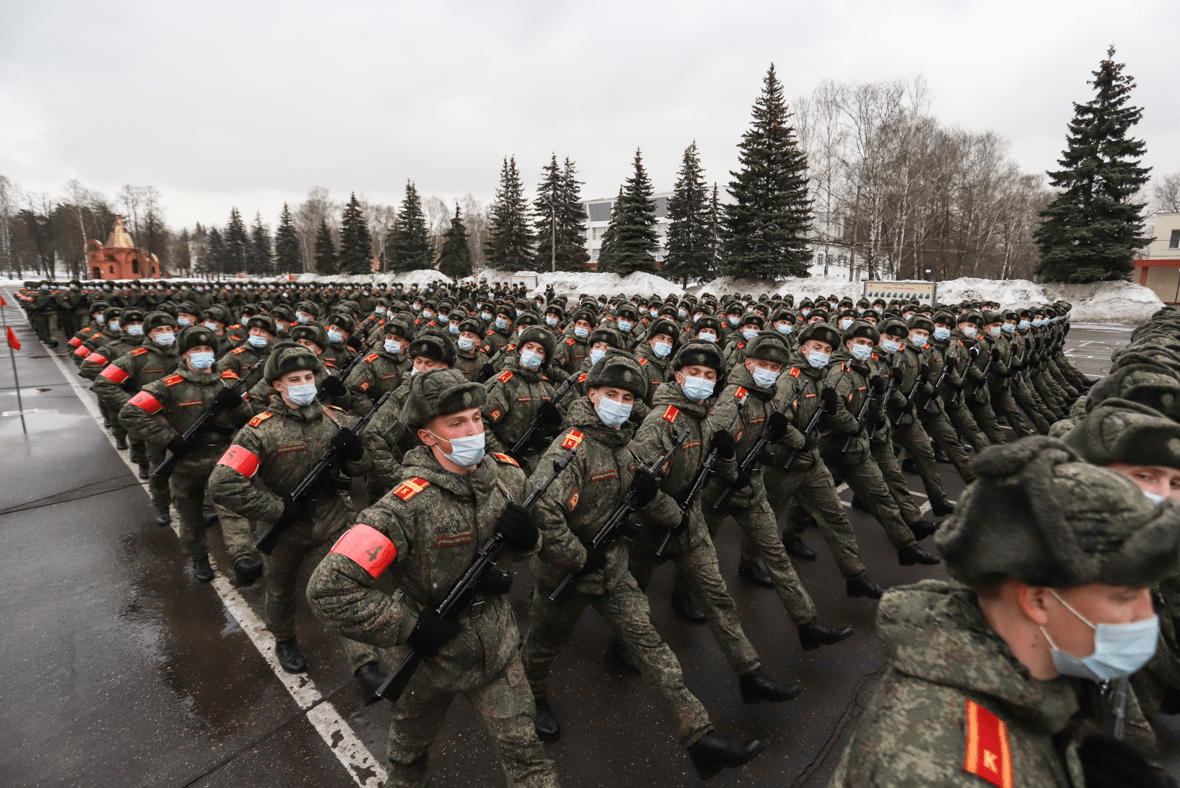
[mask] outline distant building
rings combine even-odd
[[[89,240],[86,245],[86,250],[89,278],[94,280],[155,279],[160,278],[159,262],[156,256],[136,248],[132,238],[126,230],[120,218],[116,215],[116,221],[105,246],[98,240]]]
[[[583,205],[586,215],[584,227],[587,240],[586,249],[590,256],[588,267],[596,270],[601,249],[603,237],[609,224],[612,210],[616,198],[585,201]],[[660,249],[654,255],[658,265],[662,263],[667,251],[667,233],[670,222],[667,211],[667,202],[672,193],[666,192],[653,195],[656,217],[656,230]]]
[[[1174,212],[1168,213],[1163,212],[1155,214],[1154,240],[1134,263],[1136,274],[1133,280],[1139,284],[1148,287],[1164,302],[1172,304],[1180,302],[1180,213]]]

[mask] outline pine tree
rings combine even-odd
[[[271,249],[271,242],[269,230],[262,222],[260,214],[256,213],[255,221],[251,227],[250,241],[247,251],[246,270],[249,274],[259,276],[268,275],[273,272],[274,264]]]
[[[336,247],[332,237],[330,229],[323,219],[317,231],[314,246],[316,273],[323,275],[329,275],[338,273],[338,261]]]
[[[462,220],[458,204],[456,204],[455,216],[451,221],[450,227],[443,236],[443,242],[439,257],[439,271],[449,277],[456,280],[473,275],[473,269],[470,249],[467,243],[467,230]]]
[[[558,206],[558,246],[557,263],[559,270],[574,271],[584,271],[589,257],[586,247],[585,224],[587,218],[586,210],[581,197],[582,182],[577,179],[575,164],[568,157],[564,160]]]
[[[723,271],[726,275],[745,278],[806,277],[811,256],[807,236],[811,220],[811,202],[809,198],[806,156],[800,149],[783,95],[783,90],[772,63],[767,73],[761,94],[754,104],[752,122],[739,147],[740,172],[733,172],[729,190],[733,202],[724,206]]]
[[[275,270],[280,273],[299,273],[303,271],[299,239],[294,226],[292,216],[286,203],[284,204],[279,223],[275,236]]]
[[[607,233],[613,232],[610,253],[605,267],[600,256],[599,269],[625,276],[637,271],[653,273],[657,270],[655,255],[659,250],[652,185],[642,164],[641,153],[638,149],[634,159],[634,174],[626,181],[612,212],[612,217]],[[607,242],[604,236],[604,249]]]
[[[420,200],[412,181],[407,181],[406,194],[386,245],[390,271],[399,272],[433,268],[434,254]]]
[[[689,278],[702,278],[708,273],[713,252],[710,241],[708,188],[703,176],[695,140],[686,150],[674,189],[667,206],[669,221],[667,240],[667,254],[663,262],[662,275],[669,277],[679,277],[685,285]]]
[[[619,257],[617,228],[619,211],[623,198],[623,190],[620,186],[619,194],[611,207],[611,215],[603,235],[597,262],[597,271],[602,272],[609,272],[613,270],[617,263]]]
[[[342,274],[368,274],[372,271],[370,259],[372,240],[361,206],[354,191],[345,207],[342,220],[339,265]]]
[[[204,269],[207,274],[226,274],[226,248],[221,233],[214,227],[210,227],[205,241],[205,259],[203,263]]]
[[[1146,149],[1145,142],[1129,137],[1130,130],[1142,118],[1142,109],[1128,104],[1135,81],[1123,72],[1125,64],[1115,62],[1113,45],[1088,84],[1094,85],[1096,97],[1084,104],[1074,104],[1075,114],[1069,125],[1066,149],[1059,163],[1063,169],[1047,174],[1060,192],[1041,214],[1042,223],[1033,234],[1041,255],[1035,272],[1042,281],[1084,282],[1126,280],[1132,272],[1134,253],[1151,240],[1141,236],[1143,203],[1134,201],[1139,189],[1147,182],[1150,169],[1139,166]]]
[[[721,267],[722,236],[724,231],[723,220],[723,215],[719,198],[719,189],[716,181],[713,185],[712,195],[709,205],[707,222],[708,228],[707,245],[708,255],[708,263],[705,276],[714,278],[720,275]]]
[[[502,168],[500,184],[497,190],[495,200],[490,209],[490,219],[485,250],[489,267],[499,270],[532,270],[535,263],[532,250],[533,234],[528,222],[528,210],[514,157],[505,158]]]
[[[537,195],[534,201],[535,226],[537,243],[532,269],[538,271],[549,271],[555,261],[555,249],[561,247],[557,239],[557,217],[561,210],[562,176],[555,154],[551,154],[551,162],[543,168],[542,179],[537,188]]]
[[[249,237],[240,214],[237,209],[233,207],[222,239],[225,245],[224,272],[230,274],[236,274],[247,270],[246,260],[249,243]]]

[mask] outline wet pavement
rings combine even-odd
[[[272,642],[261,628],[263,584],[238,592],[221,578],[207,586],[192,580],[172,530],[155,526],[147,493],[86,403],[89,383],[77,377],[63,342],[55,353],[41,347],[16,307],[5,311],[24,347],[18,354],[27,437],[16,414],[0,417],[0,530],[6,543],[0,575],[0,786],[341,786],[381,784],[389,704],[364,708],[335,638],[324,633],[301,600],[296,629],[311,666],[308,678],[280,675],[268,652]],[[817,562],[794,562],[825,623],[854,626],[855,636],[836,646],[804,653],[775,593],[737,580],[738,528],[728,520],[717,540],[722,569],[748,634],[769,674],[804,685],[803,695],[785,704],[742,705],[736,681],[706,627],[682,623],[668,607],[671,567],[658,569],[650,590],[654,623],[682,661],[688,686],[701,698],[718,730],[766,742],[765,754],[741,770],[722,772],[714,785],[823,786],[885,665],[872,633],[876,604],[844,597],[842,579],[817,532],[804,537],[820,553]],[[622,672],[604,659],[608,627],[591,609],[553,668],[550,699],[565,731],[561,741],[546,746],[565,787],[615,785],[693,786],[700,783],[640,678]],[[430,754],[435,785],[499,786],[504,780],[487,737],[458,698]],[[848,508],[869,574],[884,585],[945,576],[940,568],[901,567],[879,524]],[[1070,355],[1088,375],[1105,372],[1111,348],[1127,341],[1130,330],[1081,327],[1070,332]],[[530,573],[521,563],[511,595],[522,629],[526,627]],[[17,411],[10,361],[0,357],[0,412]],[[942,465],[944,483],[952,500],[963,488],[951,465]],[[226,565],[219,534],[213,532],[214,562]]]

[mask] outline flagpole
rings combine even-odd
[[[27,436],[27,428],[20,389],[19,378],[15,356],[15,352],[11,344],[8,340],[8,328],[6,318],[6,311],[5,307],[0,307],[0,320],[3,324],[3,332],[5,336],[5,341],[8,346],[13,372],[19,411],[21,420],[23,433]]]

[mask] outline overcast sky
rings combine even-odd
[[[274,226],[283,201],[298,204],[313,185],[327,186],[338,200],[355,190],[376,201],[399,203],[408,177],[423,196],[493,198],[503,156],[515,155],[530,196],[551,153],[576,161],[587,197],[612,196],[630,172],[633,152],[640,147],[656,191],[670,190],[685,147],[696,139],[707,179],[725,184],[767,67],[774,62],[788,98],[806,95],[824,78],[848,82],[925,77],[932,93],[931,112],[944,124],[1004,135],[1022,169],[1041,172],[1056,165],[1074,103],[1093,95],[1086,82],[1112,42],[1138,84],[1132,99],[1146,111],[1136,133],[1148,143],[1147,163],[1157,175],[1180,171],[1180,86],[1175,57],[1180,11],[1177,0],[921,2],[579,2],[249,2],[72,2],[5,0],[0,12],[0,172],[26,189],[61,195],[70,177],[112,196],[125,183],[158,187],[171,225],[223,224],[231,205]]]

